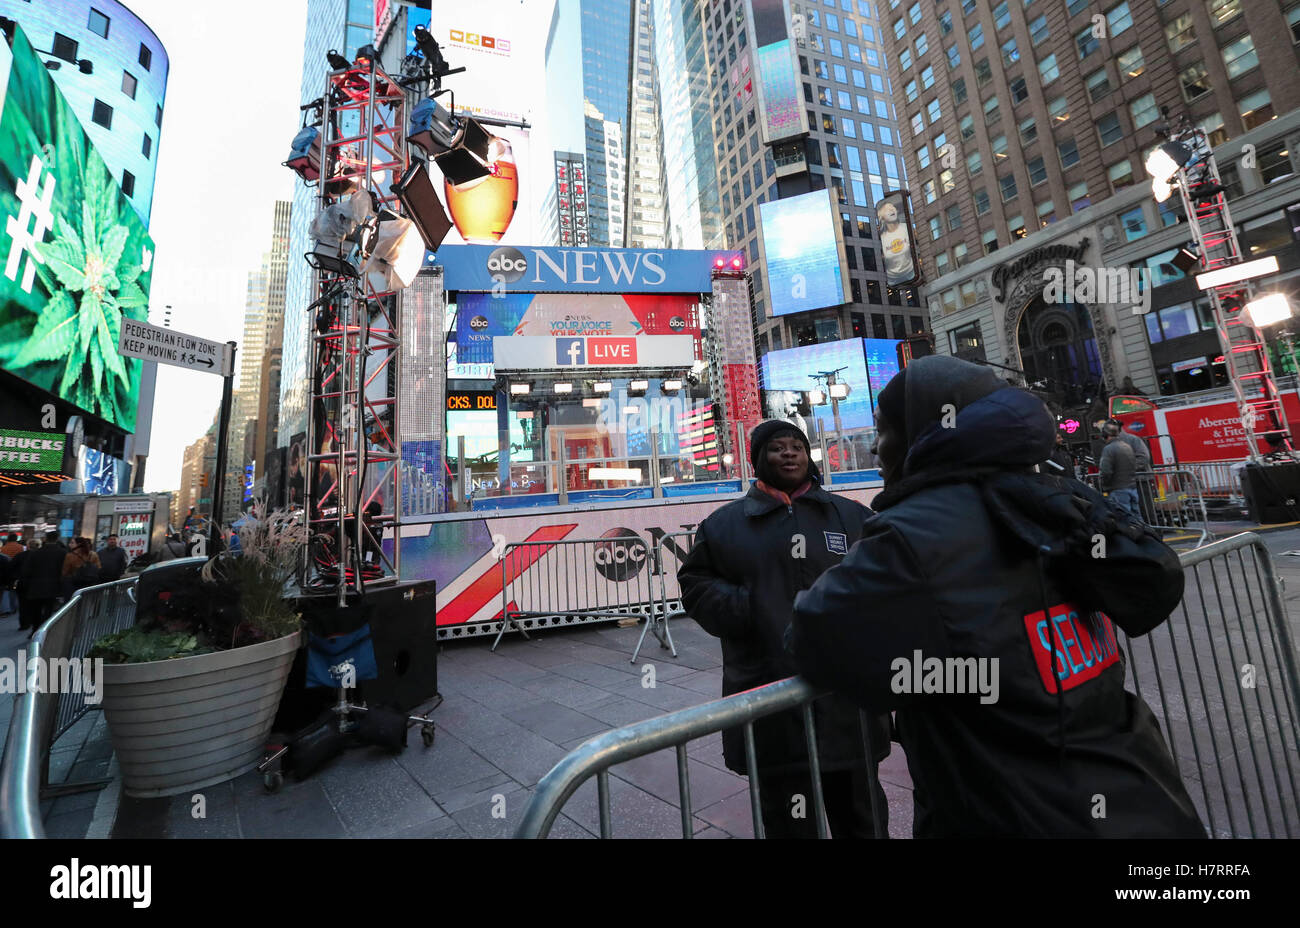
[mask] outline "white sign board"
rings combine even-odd
[[[643,335],[622,337],[571,336],[559,337],[527,336],[498,336],[493,338],[493,358],[496,371],[607,367],[624,368],[687,368],[694,362],[694,341],[691,335]]]
[[[121,322],[119,349],[120,355],[226,376],[233,374],[233,353],[226,343],[211,341],[124,317]]]

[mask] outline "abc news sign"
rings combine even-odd
[[[491,246],[487,245],[444,246],[426,258],[428,264],[443,266],[445,290],[489,292],[504,290],[519,292],[621,293],[696,293],[711,292],[714,261],[721,256],[727,266],[740,252],[728,251]]]

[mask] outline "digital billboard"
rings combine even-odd
[[[490,294],[468,292],[457,295],[457,356],[460,364],[492,362],[492,338],[499,336],[623,336],[684,334],[699,335],[697,297],[692,295],[608,294],[534,294],[508,293],[495,297]]]
[[[120,189],[20,28],[14,30],[12,48],[0,41],[0,85],[4,105],[0,115],[0,258],[6,262],[0,280],[0,368],[126,431],[135,430],[142,361],[123,358],[117,351],[122,318],[146,319],[153,245],[134,208]]]
[[[867,370],[867,375],[870,387],[872,409],[876,406],[878,396],[885,386],[899,371],[897,347],[901,340],[889,339],[863,339]]]
[[[916,283],[919,279],[914,237],[912,233],[910,211],[906,192],[895,191],[885,195],[876,207],[878,236],[881,246],[887,285],[893,287]]]
[[[786,0],[750,0],[753,43],[756,49],[760,129],[763,142],[767,144],[807,134],[809,130],[797,69],[796,57],[788,26],[790,15]]]
[[[863,338],[836,341],[767,352],[761,360],[767,417],[790,419],[812,435],[811,420],[819,421],[826,433],[836,432],[836,405],[841,430],[873,427],[874,423],[872,397],[869,384]],[[847,395],[832,403],[828,385],[832,383],[848,387]],[[804,395],[814,391],[822,393],[823,404],[810,404]]]
[[[768,201],[759,205],[762,244],[765,257],[764,268],[770,297],[771,315],[781,315],[843,304],[849,300],[839,218],[832,206],[829,190],[818,190],[792,197]]]

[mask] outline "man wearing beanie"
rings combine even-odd
[[[750,458],[757,480],[746,496],[717,509],[698,527],[693,548],[678,573],[684,608],[705,630],[721,639],[724,665],[723,697],[793,676],[796,671],[784,646],[795,594],[810,587],[823,572],[841,561],[861,535],[863,523],[872,513],[863,505],[823,490],[806,435],[788,422],[772,419],[755,427],[750,440]],[[876,763],[889,754],[889,716],[877,717],[868,734],[874,756],[868,764],[857,707],[834,694],[817,701],[813,708],[829,833],[835,838],[865,838],[887,833],[887,809],[876,773]],[[797,838],[817,836],[804,727],[798,712],[793,710],[755,722],[754,730],[763,824],[767,838]],[[741,729],[723,732],[724,757],[728,768],[745,776],[748,772]]]
[[[1038,397],[1000,382],[988,369],[950,357],[933,356],[916,359],[878,395],[876,450],[886,489],[872,501],[878,512],[851,553],[796,599],[790,642],[794,665],[811,684],[832,689],[870,712],[893,711],[914,784],[915,836],[1205,837],[1201,824],[1151,710],[1125,687],[1125,658],[1114,626],[1137,638],[1164,622],[1183,596],[1183,572],[1177,556],[1143,525],[1079,481],[1035,472],[1054,447],[1056,422]],[[1099,538],[1105,538],[1105,557],[1094,556]]]

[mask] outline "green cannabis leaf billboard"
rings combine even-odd
[[[122,317],[145,320],[154,243],[21,30],[16,28],[11,49],[0,43],[0,86],[4,104],[0,116],[0,368],[128,432],[135,430],[142,361],[122,357],[117,351]]]

